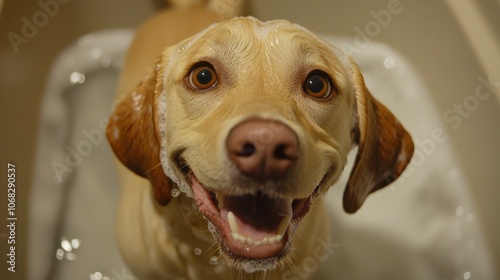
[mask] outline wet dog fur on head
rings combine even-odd
[[[156,203],[167,206],[172,200],[171,189],[176,188],[195,200],[200,215],[206,218],[222,255],[232,264],[248,272],[272,269],[296,247],[293,236],[301,227],[301,221],[309,218],[310,206],[337,181],[346,164],[348,152],[357,145],[357,155],[343,197],[343,207],[348,214],[356,212],[369,194],[388,185],[399,177],[412,157],[413,143],[408,133],[390,111],[370,94],[358,66],[339,49],[323,41],[302,27],[285,21],[261,22],[253,18],[236,18],[213,26],[175,46],[167,48],[158,59],[155,70],[118,104],[109,122],[106,135],[117,158],[132,171],[150,181]]]

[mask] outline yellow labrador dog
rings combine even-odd
[[[339,49],[323,41],[304,28],[286,21],[263,22],[250,18],[237,18],[213,25],[198,34],[164,50],[158,59],[154,72],[118,103],[107,128],[107,137],[118,159],[134,173],[121,168],[120,175],[126,190],[122,197],[118,225],[118,242],[125,260],[136,275],[143,279],[282,279],[285,272],[312,254],[315,240],[328,236],[329,221],[321,198],[338,179],[346,164],[348,152],[354,147],[358,148],[356,160],[344,193],[343,204],[345,211],[355,213],[369,194],[391,183],[403,172],[413,153],[413,143],[410,136],[394,116],[368,92],[358,66]]]

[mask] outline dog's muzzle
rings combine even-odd
[[[199,210],[213,226],[213,235],[220,245],[221,251],[234,260],[239,261],[270,259],[278,260],[288,252],[291,246],[291,238],[298,224],[307,213],[314,198],[318,196],[322,181],[308,197],[302,198],[295,198],[273,195],[274,191],[270,189],[284,182],[294,169],[299,157],[300,144],[297,136],[293,130],[281,122],[256,118],[252,118],[239,123],[230,130],[227,136],[225,146],[228,158],[239,172],[239,176],[265,187],[260,188],[252,193],[238,196],[210,191],[217,188],[207,188],[196,178],[196,170],[184,170],[192,188],[195,200]],[[233,186],[238,189],[243,186]]]

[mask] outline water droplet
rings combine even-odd
[[[171,196],[174,197],[178,197],[180,194],[180,190],[176,188],[173,188],[171,191]]]
[[[107,57],[102,57],[100,63],[101,67],[103,68],[107,68],[112,64],[112,60],[110,58],[106,56]]]
[[[468,271],[464,273],[463,278],[466,280],[470,279],[471,275],[472,274]]]
[[[65,253],[64,252],[62,249],[57,249],[56,253],[56,257],[58,260],[62,260],[64,256]]]
[[[214,267],[214,272],[219,274],[223,272],[224,272],[224,266],[222,265],[218,265]]]
[[[194,251],[195,255],[201,255],[202,254],[202,250],[199,248],[195,248]]]
[[[90,51],[90,56],[92,59],[96,59],[100,58],[102,54],[102,50],[99,48],[95,48]]]
[[[94,272],[96,273],[90,274],[90,279],[95,280],[102,280],[103,278],[103,274],[99,272]]]
[[[70,76],[70,82],[74,84],[80,84],[84,83],[85,79],[85,75],[82,73],[78,72],[74,71],[76,72],[72,72]]]
[[[65,251],[70,252],[72,251],[73,247],[72,248],[71,244],[69,240],[67,240],[64,236],[61,242],[61,246]]]
[[[211,256],[213,257],[210,257],[210,264],[214,265],[218,264],[219,258],[215,256]]]
[[[77,249],[79,248],[81,243],[80,239],[76,238],[77,239],[72,239],[71,242],[71,246],[74,248],[72,249]]]
[[[66,259],[70,261],[72,261],[76,260],[77,257],[75,253],[67,253],[66,255]]]
[[[460,215],[461,217],[464,211],[464,208],[462,206],[458,206],[456,209],[456,216],[460,217]]]
[[[384,61],[384,66],[388,69],[390,69],[394,67],[395,66],[395,62],[393,58],[391,57],[387,57]]]

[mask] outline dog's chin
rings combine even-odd
[[[308,212],[313,201],[319,194],[323,180],[308,197],[299,199],[274,197],[261,191],[241,196],[228,195],[211,191],[200,182],[193,171],[189,169],[185,174],[193,191],[194,198],[200,212],[208,221],[210,230],[219,247],[222,256],[228,264],[238,269],[242,269],[249,273],[276,268],[281,260],[285,260],[290,252],[293,234],[303,218]]]

